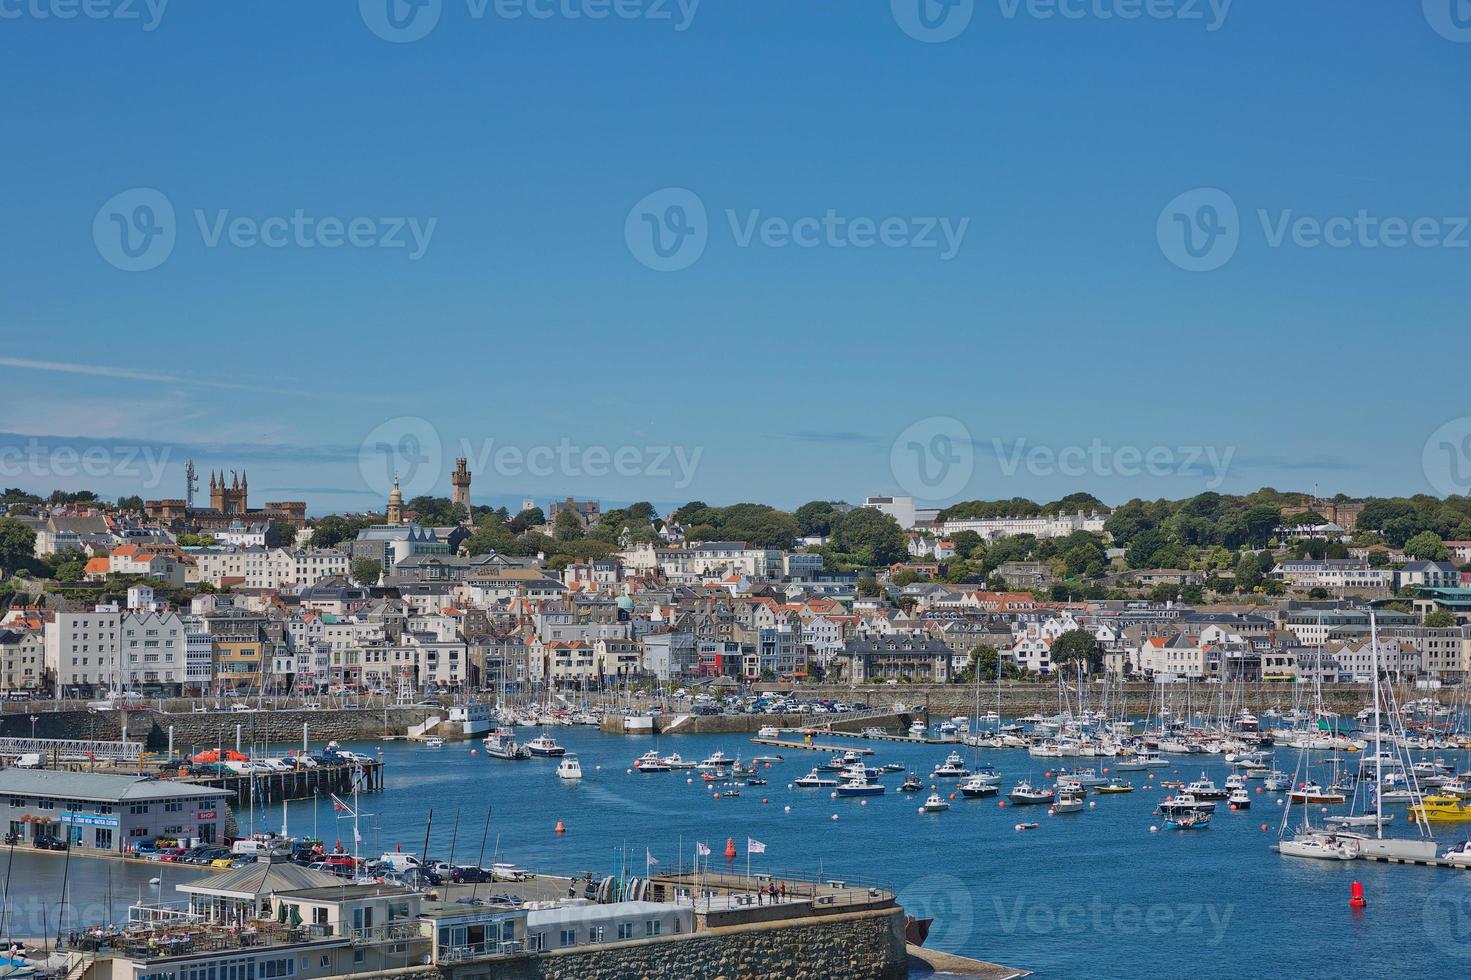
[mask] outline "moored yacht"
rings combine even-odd
[[[839,779],[822,775],[815,767],[810,773],[794,780],[794,785],[803,788],[831,788],[839,785]]]
[[[1085,798],[1081,793],[1059,788],[1055,802],[1049,810],[1055,814],[1075,813],[1083,811],[1085,807]]]
[[[866,775],[861,772],[854,772],[847,781],[839,785],[835,791],[835,795],[842,797],[878,796],[884,794],[884,787],[880,784],[870,781]]]
[[[638,758],[633,764],[633,768],[641,773],[648,774],[666,772],[671,771],[671,766],[659,757],[657,750],[651,749]]]
[[[999,785],[994,781],[989,780],[979,775],[975,775],[959,783],[958,789],[964,798],[980,798],[999,794]]]
[[[965,765],[963,758],[955,752],[951,752],[944,761],[932,771],[932,778],[952,778],[959,779],[971,775],[970,771]]]
[[[509,729],[501,728],[486,737],[483,743],[488,756],[506,760],[523,760],[531,758],[531,753],[526,747],[516,742],[513,734]]]
[[[950,803],[935,792],[930,795],[924,803],[921,808],[925,812],[941,812],[950,808]]]
[[[1326,832],[1305,830],[1290,839],[1284,839],[1276,845],[1279,853],[1284,856],[1329,860],[1355,860],[1358,855],[1357,847],[1353,842],[1340,839],[1338,835]]]
[[[1345,802],[1346,798],[1343,792],[1331,787],[1326,788],[1315,782],[1309,781],[1302,784],[1300,788],[1289,791],[1288,798],[1290,803],[1303,804],[1337,804]]]
[[[1219,788],[1203,771],[1199,778],[1188,784],[1184,791],[1199,800],[1222,800],[1228,797],[1230,791]]]

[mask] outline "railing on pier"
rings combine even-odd
[[[138,903],[128,907],[128,926],[147,927],[175,925],[200,921],[202,916],[189,911],[188,903]]]
[[[5,737],[0,737],[0,757],[17,757],[27,754],[38,754],[48,760],[54,756],[70,761],[85,759],[136,764],[140,761],[142,745],[137,742],[84,739]]]

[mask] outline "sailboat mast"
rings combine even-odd
[[[1382,788],[1382,733],[1379,668],[1377,633],[1377,620],[1375,612],[1371,607],[1369,614],[1371,630],[1371,660],[1373,672],[1373,683],[1375,738],[1375,767],[1376,837],[1383,838]]]

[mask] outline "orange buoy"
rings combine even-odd
[[[733,838],[728,838],[727,844],[724,853],[724,857],[729,860],[733,860],[737,855],[736,847]]]
[[[1363,909],[1366,905],[1366,900],[1364,896],[1364,890],[1361,882],[1355,881],[1351,883],[1351,890],[1350,907],[1356,909]]]
[[[555,824],[554,832],[558,834],[562,834],[566,832],[565,823],[560,820]]]
[[[998,801],[998,808],[1005,808],[1007,804],[1003,799],[1002,801]]]

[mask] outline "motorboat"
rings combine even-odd
[[[442,748],[446,742],[441,736],[429,736],[424,739],[425,747],[434,748]]]
[[[1174,813],[1197,812],[1214,812],[1217,804],[1213,801],[1201,800],[1188,793],[1181,793],[1168,797],[1159,803],[1158,808],[1162,814],[1168,816]]]
[[[698,764],[697,768],[702,769],[722,769],[734,765],[736,760],[730,758],[722,751],[718,750]]]
[[[542,734],[526,743],[526,748],[534,757],[560,757],[566,755],[566,749],[543,732]]]
[[[1033,787],[1028,781],[1023,780],[1014,787],[1007,796],[1013,805],[1026,805],[1049,804],[1054,802],[1055,796],[1053,789]]]
[[[972,774],[966,766],[963,759],[959,754],[952,752],[947,757],[944,762],[934,768],[931,774],[932,778],[949,779],[962,779]]]
[[[563,780],[580,780],[583,775],[577,754],[564,754],[559,761],[556,771],[556,775]]]
[[[879,767],[882,772],[891,773],[904,772],[908,768],[903,764],[895,762],[890,762]]]
[[[1300,788],[1289,791],[1288,798],[1289,802],[1295,804],[1340,804],[1346,801],[1345,793],[1331,787],[1326,788],[1315,782],[1309,781],[1302,784]]]
[[[926,737],[926,727],[922,721],[915,721],[910,726],[908,730],[909,737],[913,739],[922,739]]]
[[[748,787],[754,787],[765,786],[768,782],[765,778],[754,776],[745,779],[745,785]]]
[[[1229,791],[1220,788],[1202,772],[1199,778],[1188,784],[1185,788],[1185,792],[1200,800],[1225,800],[1229,795]]]
[[[832,788],[841,784],[838,779],[823,775],[815,767],[810,773],[794,780],[794,785],[803,788]]]
[[[1107,777],[1099,775],[1096,769],[1088,768],[1079,768],[1063,774],[1064,777],[1074,780],[1079,785],[1085,787],[1094,787],[1102,785],[1109,781]]]
[[[1232,790],[1228,798],[1229,807],[1234,810],[1245,810],[1250,808],[1251,804],[1251,798],[1249,793],[1243,788],[1238,787]]]
[[[1264,777],[1263,787],[1270,792],[1280,792],[1288,789],[1291,785],[1291,780],[1286,773],[1279,771],[1274,771]]]
[[[1325,832],[1306,830],[1289,839],[1283,839],[1276,846],[1280,855],[1325,860],[1355,860],[1358,856],[1358,847],[1351,841],[1342,839],[1336,834]]]
[[[957,788],[964,798],[980,798],[999,794],[999,785],[995,782],[978,775],[975,775],[961,782]]]
[[[695,769],[698,764],[692,760],[685,760],[677,752],[670,755],[659,760],[671,770],[678,770]]]
[[[950,809],[950,805],[949,801],[941,797],[938,792],[933,792],[926,800],[920,809],[925,812],[939,812]]]
[[[637,771],[644,774],[660,773],[671,771],[671,766],[659,756],[657,750],[649,750],[633,762],[633,768]]]
[[[1157,752],[1150,750],[1142,750],[1132,755],[1121,757],[1113,764],[1114,771],[1143,771],[1153,768],[1165,768],[1170,764]]]
[[[516,761],[530,759],[531,753],[527,747],[516,742],[513,734],[509,729],[501,728],[486,737],[483,744],[487,755],[493,758]]]
[[[1426,795],[1418,806],[1410,806],[1409,813],[1412,818],[1429,822],[1461,822],[1471,820],[1471,806],[1454,797],[1437,795]]]
[[[1050,812],[1054,814],[1061,814],[1082,812],[1085,807],[1085,797],[1079,793],[1059,789],[1055,803],[1050,807]]]
[[[917,775],[911,774],[905,778],[899,789],[900,792],[918,792],[922,790],[923,784]]]
[[[872,781],[864,774],[855,772],[847,781],[839,785],[835,791],[835,795],[842,797],[861,797],[878,796],[884,794],[884,786]]]
[[[1449,849],[1443,854],[1442,859],[1456,866],[1471,867],[1471,840],[1458,843]]]
[[[1182,814],[1166,818],[1163,823],[1164,828],[1168,830],[1189,830],[1208,829],[1211,817],[1210,813],[1202,811]]]
[[[768,740],[776,740],[780,738],[781,734],[780,729],[775,726],[766,725],[761,727],[758,731],[757,738]]]
[[[1134,786],[1130,783],[1114,778],[1105,784],[1094,788],[1096,793],[1103,794],[1119,794],[1134,792]]]

